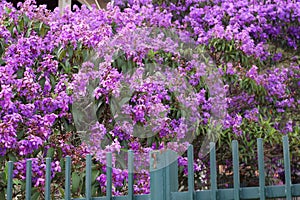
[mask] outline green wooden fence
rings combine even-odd
[[[210,178],[211,185],[210,190],[194,191],[193,151],[193,147],[189,145],[188,152],[188,191],[182,192],[178,192],[178,166],[176,154],[169,150],[163,152],[157,151],[150,152],[150,186],[151,184],[150,194],[140,195],[134,195],[133,186],[134,178],[133,173],[134,169],[133,160],[133,151],[128,151],[128,195],[112,197],[112,154],[107,152],[107,170],[106,174],[107,180],[106,196],[102,197],[91,197],[91,166],[92,162],[91,155],[86,156],[86,163],[85,198],[71,198],[71,158],[66,156],[65,181],[65,199],[70,200],[134,200],[218,200],[259,199],[264,200],[268,198],[284,198],[290,200],[294,197],[300,196],[300,184],[291,184],[290,156],[288,137],[284,135],[283,140],[285,179],[285,185],[265,186],[265,175],[263,147],[262,139],[257,139],[258,155],[259,187],[250,187],[240,188],[238,144],[237,140],[232,142],[233,171],[234,175],[234,184],[233,188],[227,189],[217,189],[217,173],[216,152],[214,143],[210,143],[210,167],[211,171]],[[45,195],[45,200],[50,200],[51,169],[51,159],[46,157],[46,172]],[[26,186],[25,199],[30,200],[32,187],[31,178],[31,160],[27,160],[26,167]],[[7,192],[6,196],[8,200],[12,200],[13,188],[13,162],[8,162],[8,177]]]

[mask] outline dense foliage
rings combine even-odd
[[[105,152],[110,151],[114,152],[113,182],[115,195],[126,192],[127,171],[118,160],[117,156],[130,149],[134,150],[136,156],[147,157],[150,150],[168,147],[181,152],[186,150],[187,142],[192,142],[196,150],[195,170],[201,183],[196,188],[204,188],[209,179],[206,155],[198,154],[204,140],[211,130],[218,131],[218,164],[222,165],[226,172],[220,173],[219,178],[224,183],[223,187],[231,183],[230,177],[231,167],[230,143],[234,138],[240,141],[242,180],[246,185],[255,185],[256,160],[255,147],[256,138],[263,137],[266,147],[266,159],[269,184],[280,182],[283,167],[280,161],[282,152],[281,137],[287,133],[290,137],[291,148],[293,155],[293,176],[295,182],[299,175],[296,171],[299,158],[299,135],[300,71],[299,67],[300,11],[300,2],[292,1],[221,1],[190,0],[164,3],[160,1],[143,1],[116,2],[117,6],[109,4],[106,10],[90,10],[84,7],[73,12],[66,11],[62,17],[57,10],[51,12],[42,7],[38,7],[31,1],[20,4],[18,10],[5,2],[0,3],[0,167],[0,198],[4,199],[7,169],[5,166],[8,160],[15,161],[14,184],[24,188],[25,166],[26,159],[33,158],[33,183],[35,188],[33,194],[34,199],[43,198],[45,157],[52,157],[52,189],[54,195],[62,196],[64,161],[66,155],[72,156],[72,191],[75,197],[82,195],[84,187],[84,156],[89,153],[94,153],[93,178],[93,195],[105,194]],[[74,110],[74,102],[79,103],[78,94],[85,96],[88,88],[97,109],[95,113],[96,121],[92,126],[78,126],[82,112]],[[149,179],[146,160],[137,160],[137,166],[142,166],[135,175],[135,193],[149,193]],[[127,116],[126,121],[115,120],[115,98],[123,95],[125,84],[131,92],[118,112]],[[162,80],[154,76],[150,76],[141,81],[144,73],[152,70],[146,67],[155,65],[168,66],[171,70],[165,69],[163,73],[166,79]],[[188,48],[178,48],[178,44],[185,44],[185,38],[192,38],[194,47],[192,55],[182,50],[191,50]],[[183,154],[179,159],[181,179],[184,183],[186,172],[186,159]],[[207,69],[208,61],[198,64],[199,56],[208,56],[214,62],[214,70]],[[143,137],[136,135],[136,127],[157,133]],[[189,126],[195,129],[193,141],[181,140],[189,134]],[[88,131],[88,141],[76,130],[84,127]],[[219,130],[215,125],[216,115],[221,117]],[[221,99],[221,105],[215,106],[216,99]],[[23,195],[24,190],[20,190],[16,195]],[[211,77],[218,77],[222,84],[215,80]],[[184,92],[187,87],[189,92],[186,97]],[[174,81],[173,77],[181,77]],[[158,30],[159,34],[153,33]]]

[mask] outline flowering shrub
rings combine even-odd
[[[171,148],[182,153],[186,150],[187,143],[193,143],[196,151],[195,169],[200,177],[203,170],[208,172],[206,158],[199,150],[218,117],[220,128],[218,134],[218,144],[222,144],[218,150],[219,163],[225,165],[229,171],[231,167],[229,145],[232,139],[239,139],[242,157],[241,163],[249,172],[242,173],[242,179],[246,180],[254,175],[256,165],[253,145],[257,137],[264,138],[267,150],[273,152],[266,155],[272,182],[278,182],[280,178],[273,180],[273,174],[279,174],[283,171],[280,164],[274,168],[279,159],[271,154],[281,155],[280,142],[281,136],[287,133],[290,137],[292,148],[299,149],[299,88],[300,84],[299,53],[300,22],[299,2],[288,2],[279,0],[275,2],[223,1],[210,1],[188,0],[174,3],[143,1],[120,2],[118,6],[108,5],[107,10],[89,10],[84,7],[73,12],[67,11],[61,17],[57,9],[51,13],[43,7],[36,7],[32,1],[27,1],[15,9],[11,4],[4,2],[0,3],[0,137],[1,170],[0,177],[0,198],[4,199],[5,178],[7,172],[3,166],[10,160],[15,161],[14,183],[23,187],[25,183],[25,160],[33,157],[33,183],[36,188],[33,194],[36,199],[43,197],[45,157],[52,157],[52,194],[61,195],[59,189],[64,187],[61,181],[65,155],[71,155],[73,164],[72,182],[72,192],[79,197],[83,191],[84,165],[84,156],[88,153],[93,153],[95,157],[93,168],[93,196],[105,193],[105,175],[99,173],[105,173],[105,152],[110,151],[115,152],[113,173],[114,195],[126,193],[126,180],[128,173],[119,158],[129,149],[135,150],[139,170],[135,175],[135,193],[149,193],[149,171],[147,171],[148,153],[154,149]],[[81,96],[89,96],[97,106],[91,110],[94,114],[83,112],[78,105],[87,106],[89,102],[79,101]],[[191,37],[196,47],[192,55],[187,52],[181,52],[177,44],[186,44]],[[153,70],[151,66],[169,66],[162,72],[164,79],[154,74],[145,78],[144,74]],[[208,62],[198,63],[199,57],[205,51],[214,64],[214,70],[209,72]],[[186,173],[186,160],[183,154],[178,160],[181,167],[181,181]],[[151,32],[175,29],[179,38],[167,35],[171,31],[158,34]],[[91,117],[92,124],[86,125],[80,116]],[[189,135],[192,127],[194,136],[192,141],[181,140]],[[208,181],[209,177],[201,177],[201,181]],[[127,93],[126,99],[122,101],[123,93]],[[137,135],[145,132],[151,135]],[[126,120],[121,120],[121,116],[126,116]],[[79,131],[86,131],[82,135]]]

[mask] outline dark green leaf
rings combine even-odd
[[[52,158],[53,158],[54,154],[54,148],[50,147],[47,152],[47,157]]]
[[[38,200],[41,194],[41,193],[37,191],[33,193],[31,197],[31,200]]]
[[[1,191],[0,192],[0,199],[4,199],[3,200],[5,199],[5,191],[3,190]]]
[[[72,193],[74,193],[78,191],[80,184],[81,179],[79,175],[77,174],[79,173],[73,172],[72,175]]]

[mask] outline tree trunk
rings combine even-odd
[[[63,13],[66,7],[68,7],[68,9],[71,9],[72,0],[59,0],[59,4],[60,14],[64,14]]]
[[[84,4],[88,6],[89,7],[91,7],[91,5],[95,4],[98,9],[106,9],[107,4],[111,1],[109,0],[78,0],[78,2],[81,2],[79,3]]]

